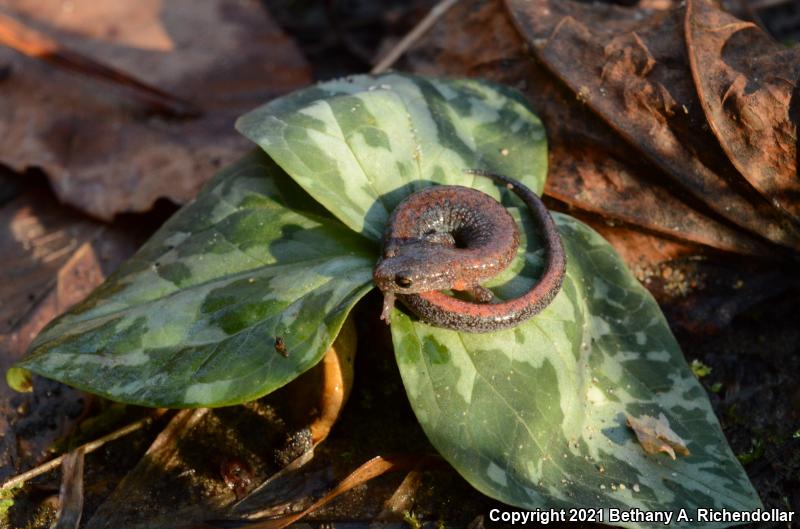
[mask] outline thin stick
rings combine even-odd
[[[152,111],[176,117],[197,117],[203,112],[195,105],[143,82],[128,74],[101,63],[74,51],[62,47],[54,40],[0,12],[0,43],[5,45],[27,56],[45,61],[59,67],[77,72],[90,77],[102,79],[117,85],[127,88],[129,93],[147,105]]]
[[[137,421],[97,439],[84,444],[78,448],[86,454],[94,451],[108,443],[132,433],[147,426],[168,411],[167,409],[157,409],[152,415]],[[64,454],[14,477],[11,478],[0,486],[0,490],[12,488],[58,467],[66,456],[66,454]]]
[[[438,4],[434,6],[426,16],[371,70],[371,74],[380,74],[391,68],[394,63],[418,40],[431,29],[431,27],[459,0],[441,0]]]

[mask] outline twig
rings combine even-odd
[[[147,105],[151,111],[170,116],[183,118],[200,116],[203,112],[195,105],[143,82],[126,73],[108,66],[74,51],[62,47],[54,40],[30,28],[11,17],[0,12],[0,43],[5,45],[27,56],[45,61],[59,67],[77,72],[90,77],[104,80],[128,89],[128,93]]]
[[[382,59],[371,69],[371,74],[380,74],[391,68],[394,63],[442,17],[458,0],[441,0],[438,4],[434,6],[426,16]]]
[[[95,440],[91,441],[80,446],[77,450],[82,450],[85,455],[94,451],[108,443],[123,437],[147,426],[155,420],[165,414],[169,410],[165,409],[157,409],[153,414],[130,424]],[[14,477],[10,478],[0,486],[0,490],[12,488],[56,468],[61,464],[67,454],[64,454]]]

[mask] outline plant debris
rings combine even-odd
[[[666,452],[674,461],[676,458],[676,452],[681,455],[686,456],[690,455],[686,442],[671,429],[668,420],[662,412],[657,419],[648,415],[643,415],[637,418],[627,414],[626,421],[628,426],[634,431],[640,444],[645,451],[652,454],[660,452]]]

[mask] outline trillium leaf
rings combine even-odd
[[[180,210],[126,263],[84,301],[50,324],[36,339],[20,367],[109,398],[142,405],[180,407],[228,405],[254,399],[278,388],[318,362],[332,343],[352,306],[369,290],[376,251],[374,245],[327,214],[261,151],[250,154],[217,175],[192,203]],[[286,345],[284,355],[274,349],[278,335]]]
[[[310,194],[350,228],[376,241],[381,238],[390,214],[405,196],[429,183],[468,185],[500,198],[499,190],[486,178],[463,175],[465,169],[483,169],[510,175],[539,192],[543,189],[546,172],[546,141],[543,127],[519,93],[502,86],[476,80],[440,80],[407,75],[389,74],[380,76],[356,76],[340,81],[326,82],[273,101],[239,119],[237,129],[257,143]]]
[[[413,409],[434,446],[477,489],[504,502],[526,509],[564,507],[656,511],[685,509],[693,519],[697,508],[725,508],[738,511],[758,509],[762,504],[729,447],[704,392],[689,368],[654,299],[635,279],[609,245],[591,229],[566,215],[554,215],[568,255],[568,269],[562,290],[544,312],[514,328],[489,334],[460,333],[420,323],[396,308],[392,316],[392,332],[397,360]],[[626,422],[626,416],[663,416],[676,435],[685,440],[690,454],[672,460],[667,454],[647,454]],[[497,280],[500,298],[513,297],[528,289],[540,272],[543,254],[534,228],[525,221],[526,240],[512,270]],[[673,520],[671,527],[726,527],[731,524]],[[619,522],[623,527],[663,527],[662,523]]]

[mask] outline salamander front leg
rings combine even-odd
[[[388,291],[383,292],[384,297],[383,310],[382,308],[381,319],[384,320],[387,325],[391,323],[391,314],[395,301],[395,293]]]

